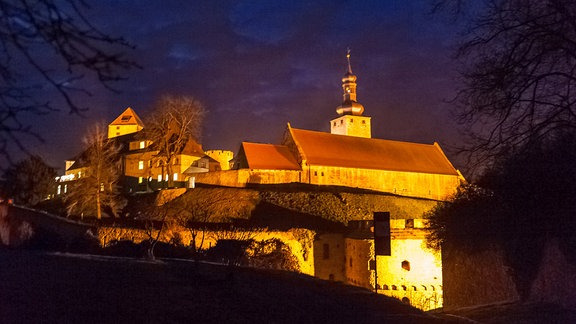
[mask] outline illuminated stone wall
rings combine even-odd
[[[297,228],[286,231],[270,231],[264,230],[247,232],[241,231],[230,232],[228,231],[199,231],[195,243],[198,248],[207,249],[215,245],[219,238],[233,239],[248,238],[258,241],[263,241],[276,238],[280,240],[289,247],[293,255],[297,258],[301,272],[313,276],[315,272],[314,263],[314,250],[313,246],[314,242],[315,232],[310,230]],[[142,242],[148,240],[148,235],[145,230],[132,228],[110,227],[101,227],[97,229],[96,237],[97,235],[101,246],[107,246],[114,241],[128,240],[137,244]],[[160,241],[165,242],[171,242],[177,235],[183,244],[188,245],[193,243],[191,234],[189,230],[178,226],[171,226],[162,232]],[[157,232],[153,233],[154,237]]]
[[[277,184],[298,182],[319,185],[332,185],[368,189],[405,196],[440,200],[444,200],[454,194],[462,179],[458,176],[450,175],[432,174],[349,168],[318,166],[309,166],[304,171],[284,170],[255,170],[245,169],[214,172],[207,174],[200,174],[196,176],[196,182],[201,183],[234,187],[244,187],[248,184]]]
[[[417,228],[391,228],[391,256],[377,256],[378,286],[378,292],[408,302],[413,306],[423,310],[428,310],[442,307],[443,299],[442,270],[441,257],[440,253],[426,248],[425,243],[425,231]],[[373,290],[375,285],[374,271],[370,270],[370,260],[374,260],[373,239],[364,239],[346,238],[346,277],[349,284],[367,288]]]
[[[346,254],[344,236],[343,234],[323,234],[318,236],[314,243],[314,257],[315,277],[326,280],[342,282],[346,282],[345,270],[344,265],[346,258]]]
[[[309,166],[303,174],[303,182],[320,185],[333,185],[364,188],[405,196],[425,198],[439,200],[443,200],[454,194],[462,179],[458,176],[409,172],[403,172],[380,170],[335,167],[321,166]]]
[[[206,155],[219,162],[220,164],[221,170],[225,171],[230,169],[230,163],[229,161],[233,159],[234,155],[232,151],[222,150],[209,150],[205,151]]]

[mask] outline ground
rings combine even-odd
[[[139,259],[117,258],[9,250],[0,250],[0,317],[3,323],[173,323],[405,323],[441,323],[445,321],[430,316],[397,300],[374,294],[367,290],[321,280],[298,274],[278,271],[266,271],[209,264],[199,264],[189,261],[165,260],[159,263],[149,262]]]

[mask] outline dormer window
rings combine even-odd
[[[124,115],[123,117],[122,115],[121,121],[124,122],[128,122],[131,118],[132,117],[128,115]]]

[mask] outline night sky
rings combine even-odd
[[[92,3],[87,15],[102,31],[125,38],[137,47],[131,54],[144,69],[129,71],[128,80],[114,85],[121,93],[112,92],[95,85],[89,88],[93,96],[79,96],[77,100],[91,109],[82,117],[67,114],[67,110],[45,116],[36,126],[46,140],[45,144],[33,145],[31,151],[42,155],[49,163],[62,169],[65,159],[73,157],[81,148],[81,138],[87,126],[99,121],[109,123],[127,107],[131,107],[143,118],[159,97],[165,94],[194,96],[206,106],[208,113],[201,141],[204,149],[225,149],[237,152],[241,141],[279,143],[288,121],[293,127],[329,132],[329,120],[337,116],[335,110],[342,100],[341,79],[346,70],[346,49],[350,46],[353,72],[358,76],[358,101],[365,106],[365,115],[371,116],[373,137],[427,143],[438,141],[452,159],[450,147],[458,143],[457,129],[449,114],[451,105],[445,102],[453,97],[457,87],[455,63],[450,59],[458,30],[439,18],[430,16],[430,1],[181,1],[99,0]]]

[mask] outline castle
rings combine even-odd
[[[314,269],[310,274],[323,279],[339,281],[377,290],[381,293],[401,299],[425,310],[442,307],[442,269],[440,252],[428,250],[425,245],[426,225],[425,213],[438,201],[446,200],[453,194],[464,179],[451,163],[437,143],[423,144],[372,138],[371,118],[364,115],[364,107],[357,100],[357,76],[353,74],[348,53],[347,57],[347,69],[342,80],[343,102],[336,109],[337,117],[330,121],[330,133],[293,128],[288,122],[283,141],[278,144],[242,143],[235,158],[230,151],[203,151],[201,145],[191,140],[174,161],[173,174],[167,174],[164,167],[153,162],[154,151],[146,150],[152,143],[132,136],[144,128],[142,121],[130,107],[109,125],[108,137],[122,139],[127,144],[123,154],[123,170],[126,188],[133,192],[163,189],[169,176],[177,186],[192,188],[198,183],[230,187],[246,187],[252,185],[306,184],[316,186],[332,186],[363,189],[390,195],[397,199],[400,212],[387,219],[390,251],[384,255],[375,255],[372,219],[355,219],[348,222],[349,231],[345,233],[320,233],[314,244]],[[69,178],[78,175],[79,169],[68,161],[66,173]]]

